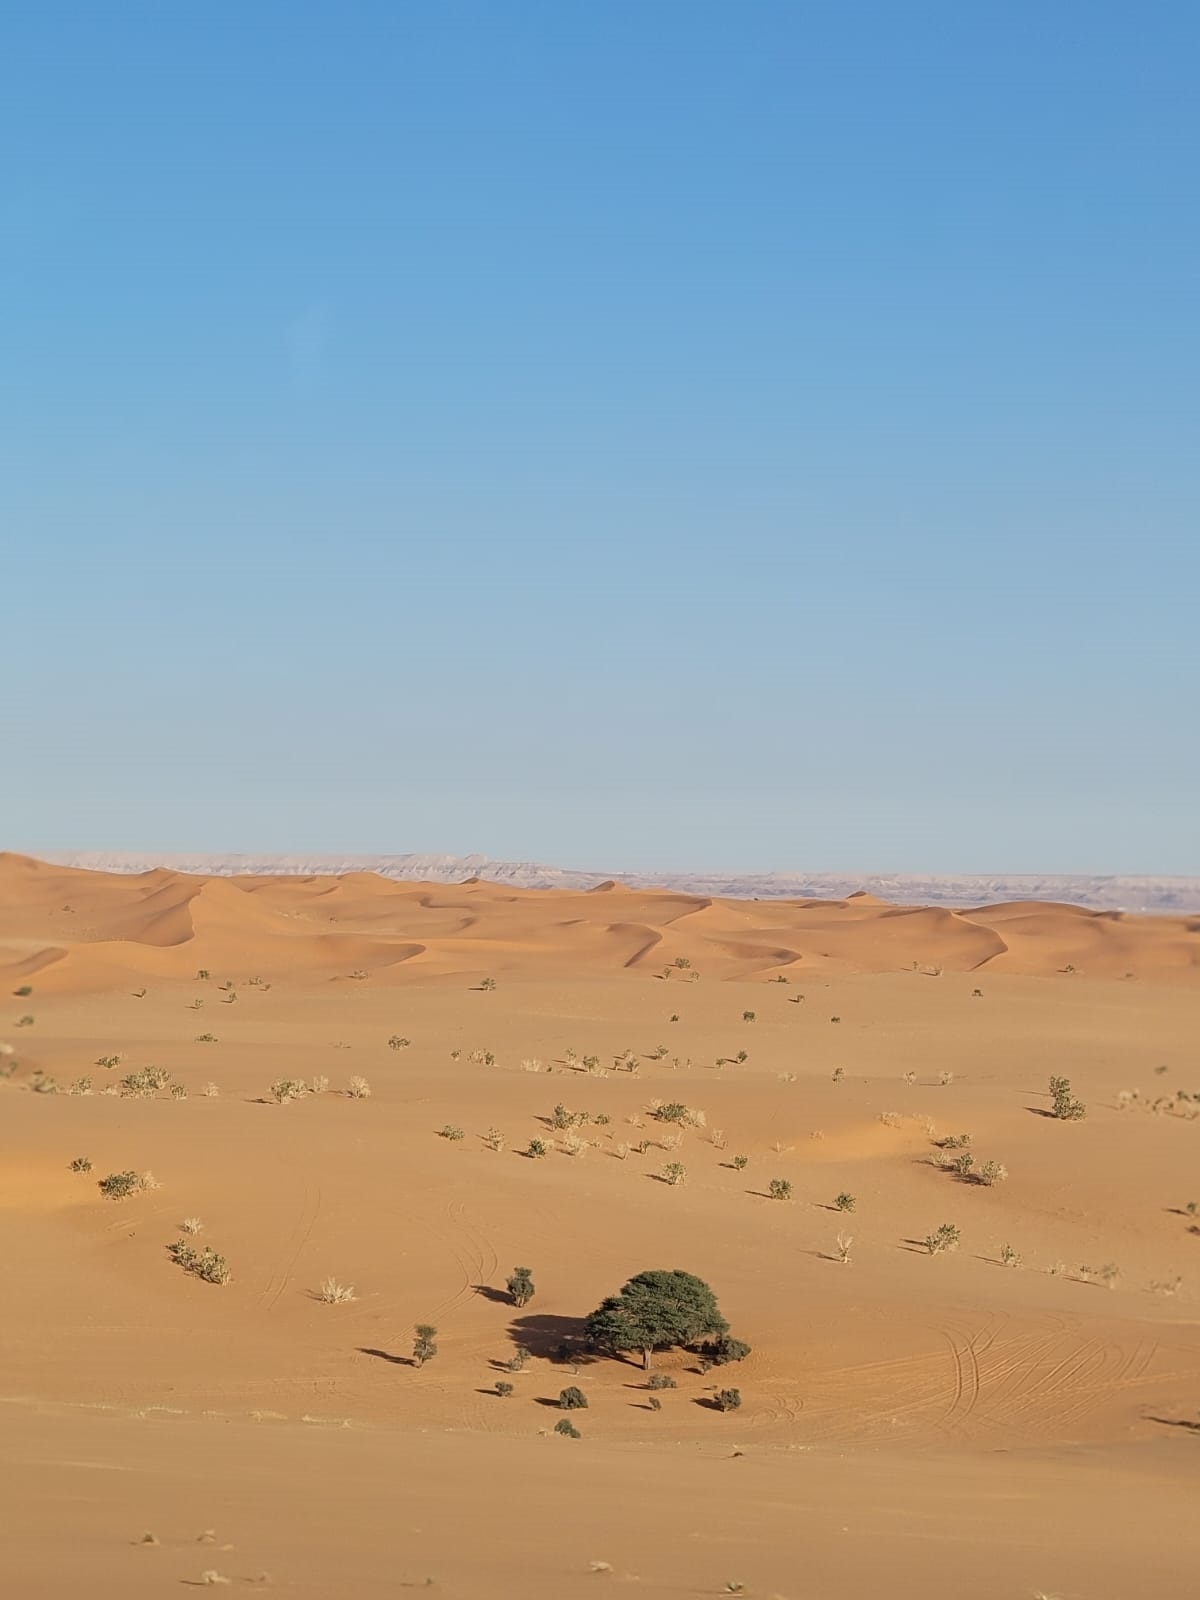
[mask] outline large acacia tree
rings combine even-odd
[[[728,1324],[720,1313],[713,1291],[701,1279],[680,1270],[643,1271],[627,1282],[617,1295],[608,1297],[586,1320],[586,1337],[593,1346],[612,1353],[640,1352],[645,1370],[650,1368],[654,1350],[691,1345],[710,1336],[720,1337],[728,1332]]]

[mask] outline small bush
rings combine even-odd
[[[439,1131],[439,1136],[451,1142],[458,1142],[463,1140],[465,1136],[464,1130],[460,1127],[455,1125],[447,1124]]]
[[[960,1241],[960,1231],[954,1224],[944,1223],[933,1233],[927,1236],[922,1242],[930,1255],[951,1251],[957,1248]]]
[[[36,1018],[32,1015],[26,1015],[17,1020],[16,1027],[26,1027],[33,1026]]]
[[[1006,1267],[1018,1267],[1021,1263],[1021,1258],[1018,1251],[1010,1243],[1006,1243],[1001,1246],[999,1254],[1002,1264]]]
[[[569,1386],[560,1392],[558,1404],[561,1409],[565,1410],[588,1409],[588,1401],[583,1391],[576,1386]]]
[[[416,1325],[414,1332],[413,1359],[418,1366],[422,1366],[437,1355],[438,1349],[436,1342],[437,1328],[431,1325]]]
[[[90,1173],[93,1169],[93,1164],[90,1158],[82,1156],[74,1159],[70,1164],[69,1170],[76,1173]]]
[[[756,1013],[751,1010],[743,1011],[742,1017],[744,1022],[751,1023],[756,1020]]]
[[[676,1379],[666,1374],[653,1374],[648,1381],[647,1388],[660,1391],[677,1388]]]
[[[271,1094],[277,1103],[284,1104],[304,1098],[309,1092],[308,1086],[303,1080],[281,1079],[271,1085]]]
[[[854,1212],[856,1205],[856,1200],[854,1196],[847,1192],[841,1192],[835,1198],[834,1205],[835,1209],[841,1212]]]
[[[1070,1081],[1064,1077],[1052,1076],[1049,1081],[1049,1091],[1052,1098],[1052,1116],[1059,1120],[1082,1120],[1086,1115],[1086,1107],[1072,1096]]]
[[[564,1418],[555,1425],[554,1433],[575,1439],[582,1437],[580,1432],[569,1419]]]
[[[699,1348],[702,1356],[712,1367],[743,1361],[751,1352],[752,1347],[744,1341],[728,1335],[723,1335],[716,1339],[704,1342]]]
[[[371,1089],[367,1080],[360,1076],[354,1076],[350,1079],[348,1088],[346,1092],[348,1097],[360,1100],[371,1097]]]
[[[149,1067],[131,1073],[121,1080],[119,1085],[121,1096],[126,1097],[151,1098],[169,1082],[170,1074],[165,1068]]]
[[[739,1171],[745,1170],[749,1163],[749,1157],[744,1154],[738,1154],[733,1157],[732,1162],[732,1166]]]
[[[530,1141],[526,1154],[531,1158],[536,1159],[545,1157],[548,1152],[548,1148],[545,1142],[539,1138],[535,1138]]]
[[[322,1282],[319,1292],[319,1298],[323,1303],[340,1304],[353,1302],[357,1298],[353,1286],[342,1285],[331,1275]]]
[[[772,1199],[781,1200],[790,1200],[793,1192],[793,1186],[790,1180],[779,1178],[772,1178],[768,1184],[768,1194]]]
[[[393,1050],[398,1050],[403,1049],[409,1046],[411,1042],[408,1038],[397,1035],[393,1035],[388,1040],[388,1046]]]
[[[218,1042],[217,1037],[210,1032],[196,1036],[196,1042]]]
[[[184,1219],[180,1224],[181,1231],[192,1236],[199,1234],[203,1229],[204,1224],[200,1218],[192,1216]]]
[[[536,1292],[530,1268],[519,1266],[514,1268],[506,1283],[507,1291],[515,1306],[522,1308],[532,1301]]]
[[[654,1107],[650,1113],[653,1119],[660,1122],[686,1126],[691,1123],[692,1115],[687,1106],[680,1102],[668,1102]]]
[[[671,1186],[677,1186],[686,1182],[686,1169],[681,1162],[671,1162],[664,1166],[661,1176],[666,1183]]]
[[[34,993],[32,986],[27,984],[17,987],[13,992],[15,996],[25,998],[30,996]]]
[[[507,1368],[510,1372],[517,1373],[524,1371],[532,1354],[527,1347],[519,1345],[514,1348],[514,1352],[507,1364]]]
[[[119,1065],[122,1059],[120,1054],[98,1057],[95,1065],[103,1068],[110,1069],[114,1068]]]
[[[495,1385],[495,1391],[498,1396],[503,1397],[510,1397],[514,1392],[514,1384],[505,1380],[498,1380]]]
[[[479,986],[482,991],[489,992],[496,990],[496,979],[489,977],[482,980]]]
[[[721,1389],[714,1398],[717,1409],[723,1412],[729,1412],[741,1408],[742,1398],[739,1390],[735,1388]]]
[[[652,1395],[647,1402],[648,1408],[655,1412],[662,1411],[662,1402]]]
[[[231,1278],[231,1271],[225,1258],[207,1246],[199,1253],[186,1240],[175,1240],[166,1248],[173,1261],[190,1274],[198,1277],[203,1281],[218,1285],[227,1284]]]
[[[121,1199],[142,1192],[152,1185],[147,1180],[149,1176],[130,1169],[124,1171],[111,1173],[97,1182],[99,1189],[106,1198]]]

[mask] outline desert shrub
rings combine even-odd
[[[175,1100],[183,1100],[188,1098],[188,1091],[185,1085],[177,1082],[171,1085],[170,1090],[171,1098]]]
[[[749,1058],[748,1052],[744,1050],[739,1050],[733,1058],[736,1063],[740,1064],[744,1064]]]
[[[408,1047],[411,1042],[408,1038],[397,1035],[392,1035],[388,1040],[388,1046],[393,1050],[399,1050]]]
[[[648,1408],[655,1412],[660,1412],[662,1409],[662,1403],[656,1396],[650,1396],[647,1401]]]
[[[1003,1164],[990,1159],[977,1168],[973,1175],[974,1181],[985,1186],[993,1186],[1008,1179],[1008,1170]]]
[[[519,1345],[514,1348],[514,1353],[507,1363],[507,1367],[510,1372],[518,1373],[524,1371],[531,1356],[530,1350],[526,1347]]]
[[[671,1186],[677,1186],[686,1182],[686,1170],[683,1164],[679,1162],[671,1162],[664,1166],[661,1176],[666,1183]]]
[[[371,1089],[367,1080],[360,1076],[352,1076],[346,1092],[348,1097],[360,1100],[371,1097]]]
[[[742,1013],[744,1023],[753,1023],[756,1019],[756,1013],[751,1010],[747,1010]]]
[[[536,1291],[530,1268],[517,1265],[507,1278],[506,1289],[515,1306],[522,1308],[533,1300]]]
[[[792,1197],[793,1186],[790,1180],[779,1178],[772,1178],[768,1184],[768,1193],[771,1198],[778,1200],[788,1200]]]
[[[35,1017],[32,1015],[23,1015],[16,1023],[16,1027],[28,1027],[35,1025]]]
[[[532,1138],[529,1144],[526,1153],[530,1158],[537,1159],[547,1156],[548,1148],[545,1142],[539,1138]]]
[[[723,1412],[728,1412],[741,1408],[742,1398],[739,1390],[735,1388],[728,1388],[718,1391],[714,1398],[716,1408]]]
[[[841,1212],[854,1212],[856,1205],[856,1200],[854,1196],[847,1192],[841,1192],[835,1197],[834,1204],[835,1209]]]
[[[68,1091],[70,1095],[85,1096],[90,1095],[93,1090],[93,1080],[86,1075],[73,1081]]]
[[[196,1042],[218,1042],[217,1037],[210,1032],[196,1036]]]
[[[482,991],[487,992],[496,990],[496,979],[489,977],[482,980],[479,986]]]
[[[579,1126],[583,1126],[590,1120],[587,1112],[580,1111],[576,1112],[570,1111],[560,1102],[554,1108],[551,1119],[551,1126],[557,1131],[567,1131]]]
[[[837,1260],[842,1264],[851,1264],[851,1255],[854,1238],[839,1231],[836,1237]]]
[[[957,1248],[960,1241],[960,1231],[954,1224],[944,1223],[933,1233],[927,1236],[922,1242],[930,1255],[951,1251]]]
[[[647,1387],[651,1390],[662,1390],[673,1389],[677,1387],[675,1379],[667,1374],[653,1374],[648,1381]]]
[[[706,1341],[700,1345],[699,1351],[703,1359],[709,1362],[710,1366],[718,1366],[744,1360],[751,1352],[751,1346],[744,1341],[728,1335],[724,1335],[714,1340]]]
[[[733,1157],[732,1162],[732,1166],[739,1171],[745,1170],[749,1163],[749,1157],[744,1154],[738,1154]]]
[[[949,1136],[936,1141],[937,1147],[946,1151],[965,1149],[971,1145],[972,1135],[965,1133]]]
[[[331,1275],[322,1282],[319,1292],[319,1298],[323,1303],[338,1304],[353,1302],[357,1298],[353,1286],[342,1285]]]
[[[691,1114],[688,1107],[680,1102],[668,1102],[654,1106],[650,1113],[654,1120],[665,1123],[671,1123],[687,1126],[691,1120]]]
[[[514,1385],[506,1380],[498,1380],[495,1385],[495,1391],[498,1396],[503,1397],[510,1397],[514,1392]]]
[[[575,1439],[582,1437],[580,1432],[569,1419],[564,1418],[555,1425],[554,1433]]]
[[[329,1088],[329,1078],[325,1075],[319,1074],[313,1076],[308,1083],[308,1089],[311,1094],[318,1095],[326,1093]]]
[[[70,1164],[69,1170],[76,1173],[90,1173],[93,1169],[93,1164],[89,1157],[82,1156],[74,1159]]]
[[[413,1358],[418,1366],[422,1366],[437,1355],[438,1349],[436,1342],[437,1329],[430,1324],[416,1325],[414,1332]]]
[[[203,1229],[204,1224],[200,1218],[193,1216],[183,1219],[179,1226],[182,1232],[193,1236],[200,1233]]]
[[[16,997],[26,998],[33,994],[33,986],[25,984],[16,988],[13,992]]]
[[[1006,1243],[1001,1246],[999,1254],[1001,1262],[1005,1267],[1016,1267],[1020,1265],[1021,1259],[1018,1251],[1010,1243]]]
[[[141,1174],[131,1169],[112,1173],[97,1182],[103,1196],[112,1199],[121,1199],[142,1192],[153,1185],[148,1174]]]
[[[231,1271],[225,1258],[207,1246],[199,1252],[185,1240],[175,1240],[166,1248],[172,1260],[187,1272],[206,1282],[219,1285],[227,1284],[231,1278]]]
[[[120,1054],[98,1057],[95,1065],[108,1069],[112,1069],[119,1065],[122,1059]]]
[[[587,1398],[581,1389],[573,1385],[563,1389],[560,1393],[558,1402],[560,1409],[567,1410],[584,1409],[588,1408]]]
[[[461,1127],[447,1123],[439,1132],[439,1136],[451,1142],[460,1142],[465,1136],[464,1131]]]
[[[834,1070],[831,1076],[833,1082],[838,1083],[843,1081],[845,1077],[845,1071],[844,1067],[838,1066]]]
[[[122,1097],[133,1097],[148,1098],[152,1097],[169,1082],[170,1074],[166,1069],[158,1067],[148,1067],[129,1074],[120,1081],[119,1087]]]
[[[204,1097],[211,1098],[219,1097],[219,1088],[214,1082],[208,1082],[202,1088],[201,1093]]]
[[[271,1094],[277,1103],[284,1104],[303,1098],[309,1093],[308,1086],[303,1080],[285,1079],[279,1079],[271,1085]]]
[[[1082,1120],[1086,1115],[1086,1107],[1072,1096],[1070,1081],[1064,1077],[1052,1076],[1049,1081],[1049,1091],[1052,1098],[1052,1115],[1058,1120]]]

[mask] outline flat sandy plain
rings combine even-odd
[[[953,912],[870,900],[745,902],[618,888],[580,892],[387,882],[371,876],[261,879],[91,873],[0,855],[0,1037],[12,1047],[1,1083],[0,1576],[13,1596],[167,1596],[218,1574],[233,1586],[366,1600],[418,1589],[446,1597],[745,1594],[763,1599],[1180,1600],[1200,1594],[1200,1223],[1186,1208],[1200,1193],[1200,916],[1141,918],[1035,903]],[[562,1360],[587,1313],[634,1272],[680,1266],[710,1282],[749,1359],[707,1374],[682,1350],[657,1359],[676,1382],[655,1412],[639,1366],[613,1359]],[[220,1287],[183,1272],[165,1250],[192,1216],[233,1272]],[[939,1167],[936,1140],[963,1133],[1010,1176],[989,1188]],[[577,1441],[554,1434],[559,1390],[574,1382],[589,1396]],[[97,1180],[124,1169],[152,1172],[159,1187],[121,1201],[104,1198]],[[109,1090],[151,1065],[187,1091],[139,1099]],[[1048,1116],[1050,1074],[1066,1075],[1088,1116],[1068,1123]],[[531,1267],[538,1295],[522,1312],[505,1302],[503,1283],[515,1264]],[[415,1323],[438,1326],[437,1359],[409,1364]],[[328,1078],[328,1090],[277,1105],[272,1083]],[[681,1136],[652,1112],[672,1100],[704,1115]],[[959,1248],[931,1257],[920,1242],[943,1222],[960,1228]],[[571,1138],[549,1126],[556,1104],[591,1116]],[[316,1293],[329,1275],[355,1289],[353,1302],[324,1304]],[[742,1409],[722,1414],[708,1402],[726,1384],[742,1390]],[[516,1343],[534,1352],[523,1374],[505,1371]],[[790,1181],[791,1199],[768,1198],[770,1179]]]

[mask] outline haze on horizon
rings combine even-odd
[[[448,852],[639,871],[893,868],[905,872],[1200,874],[1200,749],[1195,738],[1197,330],[1195,6],[864,4],[616,0],[598,9],[536,3],[163,8],[122,0],[110,7],[24,7],[7,19],[0,137],[8,154],[0,450],[7,676],[5,848],[28,851]]]

